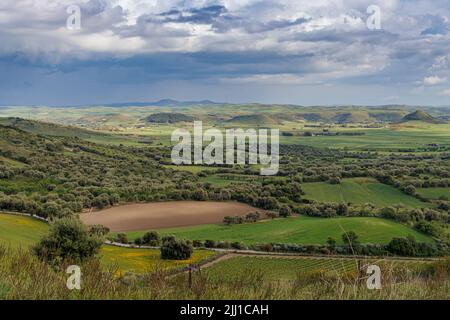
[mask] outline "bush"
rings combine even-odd
[[[153,246],[159,246],[160,244],[160,236],[158,232],[154,231],[150,231],[146,233],[145,233],[143,237],[142,238],[142,242],[144,245]]]
[[[95,234],[102,237],[107,235],[110,231],[110,229],[109,228],[102,225],[94,225],[89,228],[89,232],[92,234]]]
[[[353,231],[349,231],[342,234],[342,241],[349,246],[353,246],[358,244],[359,243],[357,234]]]
[[[213,240],[205,240],[204,245],[207,248],[215,248],[216,246],[216,242]]]
[[[115,239],[115,241],[123,244],[129,244],[129,241],[127,235],[123,233],[119,233]]]
[[[439,238],[443,238],[445,234],[445,233],[440,226],[439,226],[435,223],[423,220],[418,222],[415,226],[416,229],[421,232],[434,237]]]
[[[259,212],[255,211],[257,212],[252,212],[248,213],[245,217],[245,220],[248,222],[256,222],[260,219],[260,215]]]
[[[193,246],[199,248],[204,247],[204,242],[200,240],[193,240]]]
[[[417,254],[417,245],[416,240],[412,237],[409,237],[405,238],[393,238],[389,243],[387,247],[388,251],[394,254],[402,256],[416,256]]]
[[[244,250],[248,248],[243,244],[244,243],[239,242],[232,242],[231,244],[231,248],[239,250]]]
[[[180,260],[184,260],[188,259],[192,256],[193,250],[193,246],[189,241],[183,240],[178,240],[173,236],[166,236],[162,238],[161,254],[161,258],[163,259]]]
[[[285,217],[284,218],[288,217],[292,215],[292,211],[290,207],[288,205],[284,205],[280,208],[279,212],[279,216],[281,217]]]
[[[43,237],[32,249],[33,253],[41,259],[53,265],[59,265],[64,262],[68,261],[76,263],[81,262],[97,254],[104,240],[95,233],[89,233],[87,229],[83,223],[77,219],[73,218],[64,218],[56,221],[51,225],[48,234]]]

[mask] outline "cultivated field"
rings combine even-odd
[[[194,240],[214,240],[218,241],[241,242],[249,244],[275,242],[282,243],[317,244],[324,244],[328,237],[332,237],[340,243],[342,243],[341,236],[345,231],[354,231],[359,235],[359,240],[363,243],[387,243],[394,237],[403,237],[408,235],[412,235],[419,241],[431,241],[429,237],[418,232],[404,225],[380,218],[362,217],[334,218],[317,218],[301,216],[283,219],[265,220],[254,223],[226,226],[222,224],[211,224],[177,228],[163,229],[159,231],[164,234],[173,234],[178,237]],[[143,235],[144,232],[128,232],[129,239],[134,239]]]
[[[372,203],[378,207],[382,207],[399,204],[402,204],[407,207],[430,207],[430,203],[423,202],[398,190],[391,186],[380,183],[373,179],[367,178],[355,178],[351,179],[345,179],[339,184],[335,185],[323,182],[308,183],[302,184],[302,190],[306,193],[305,198],[312,199],[321,202],[338,202],[358,204]]]
[[[352,272],[357,274],[358,266],[358,260],[350,258],[324,258],[302,257],[297,257],[255,256],[234,256],[213,265],[207,269],[207,273],[211,278],[226,281],[227,279],[232,281],[238,279],[243,274],[259,274],[266,280],[276,281],[283,280],[294,280],[300,277],[309,277],[313,278],[321,273],[338,276],[344,273]],[[418,268],[426,266],[427,262],[376,260],[360,260],[361,266],[372,264],[376,264],[380,266],[401,267],[407,266],[411,269],[413,267]]]
[[[112,232],[123,231],[130,231],[156,229],[171,227],[188,226],[221,222],[225,216],[234,215],[240,216],[253,211],[259,210],[248,205],[235,202],[215,202],[207,201],[203,202],[189,201],[175,201],[171,202],[165,202],[124,205],[90,213],[84,213],[80,215],[81,220],[86,224],[90,225],[101,224],[110,228]]]

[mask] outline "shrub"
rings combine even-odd
[[[205,240],[204,245],[207,248],[215,248],[216,246],[216,242],[213,240]]]
[[[357,234],[353,231],[349,231],[342,234],[342,241],[346,244],[350,246],[353,246],[358,244],[359,243]]]
[[[129,242],[127,235],[123,233],[119,233],[115,239],[115,241],[123,244],[128,244]]]
[[[150,232],[146,232],[142,238],[142,243],[146,245],[153,246],[159,246],[160,244],[160,236],[158,232],[154,231],[148,231]]]
[[[281,207],[279,211],[279,216],[281,217],[285,217],[285,218],[290,216],[292,215],[292,211],[290,207],[288,205],[285,205],[281,206]]]
[[[199,248],[204,247],[204,242],[200,240],[193,240],[193,246]]]
[[[102,237],[107,235],[110,231],[110,229],[109,228],[102,225],[94,225],[89,228],[89,232],[92,234],[94,234]]]
[[[234,218],[231,216],[225,216],[223,219],[223,223],[226,225],[230,225],[234,223]]]
[[[445,233],[440,226],[439,226],[435,223],[423,220],[416,223],[415,228],[419,231],[434,237],[439,238],[444,237]]]
[[[216,247],[218,248],[225,249],[229,249],[231,247],[229,242],[225,241],[220,241],[216,243]]]
[[[257,212],[251,212],[249,213],[245,216],[245,220],[248,222],[255,222],[259,220],[260,218],[260,216],[259,212],[255,211]]]
[[[387,247],[388,251],[394,254],[402,256],[416,256],[417,252],[416,247],[416,240],[412,237],[409,237],[405,238],[393,238],[389,243]]]
[[[184,240],[178,240],[173,236],[166,236],[162,238],[161,254],[161,258],[163,259],[180,260],[184,260],[188,259],[192,256],[193,250],[192,244],[188,241]]]
[[[232,242],[231,244],[231,248],[239,250],[245,250],[246,248],[246,247],[243,243],[239,242]]]
[[[96,234],[89,233],[86,227],[78,219],[72,218],[64,218],[54,222],[50,227],[48,234],[43,237],[32,249],[33,253],[41,259],[53,265],[58,265],[66,261],[75,262],[81,262],[97,254],[104,240]]]
[[[332,250],[336,247],[336,243],[337,243],[335,239],[331,237],[328,237],[326,242],[329,248]]]

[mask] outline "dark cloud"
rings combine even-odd
[[[0,4],[0,10],[8,11],[8,19],[0,19],[0,63],[3,73],[0,80],[0,98],[18,102],[48,96],[51,101],[55,86],[64,93],[66,85],[88,100],[113,93],[128,96],[147,86],[154,88],[165,83],[183,82],[183,86],[199,93],[208,84],[203,96],[189,98],[214,98],[207,95],[224,87],[224,83],[230,86],[238,84],[241,90],[252,87],[253,100],[258,100],[256,86],[265,89],[280,86],[344,86],[378,86],[389,91],[397,88],[407,98],[425,77],[437,77],[450,80],[450,30],[448,1],[400,0],[385,1],[354,0],[331,2],[326,5],[324,1],[250,0],[244,2],[204,1],[202,6],[195,1],[168,0],[164,1],[92,0],[81,2],[82,29],[74,32],[65,29],[66,7],[73,2],[68,0],[38,1],[27,7],[22,0]],[[365,24],[367,17],[366,7],[373,2],[380,4],[382,15],[382,30],[369,30]],[[439,83],[434,93],[445,90],[449,83]],[[190,91],[178,84],[176,88],[188,95]],[[337,97],[338,90],[327,89]],[[430,90],[428,98],[435,99]]]

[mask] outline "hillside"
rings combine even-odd
[[[146,120],[151,123],[171,123],[186,122],[190,122],[194,121],[194,118],[190,116],[180,113],[156,113],[147,117]]]
[[[126,144],[134,142],[131,138],[124,136],[107,134],[97,131],[93,131],[73,126],[65,126],[57,124],[44,122],[35,120],[31,120],[14,117],[0,118],[0,125],[2,126],[14,128],[29,133],[40,135],[59,137],[77,138],[96,143],[117,144]]]
[[[355,111],[351,112],[345,113],[340,113],[336,115],[333,119],[333,122],[338,123],[356,123],[369,122],[373,121],[373,120],[366,111]]]
[[[419,110],[416,111],[406,115],[402,118],[400,122],[419,121],[435,124],[445,123],[443,121],[435,118],[423,111]]]
[[[252,125],[261,126],[275,124],[278,122],[266,114],[255,114],[253,115],[244,115],[236,116],[224,122],[227,124],[242,125]]]

